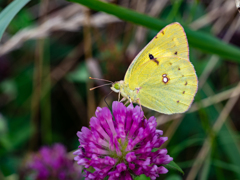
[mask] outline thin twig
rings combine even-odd
[[[36,147],[37,143],[38,136],[40,131],[38,130],[41,129],[37,126],[39,126],[40,119],[39,118],[40,108],[42,88],[43,67],[44,49],[44,39],[39,39],[37,42],[35,57],[34,68],[33,80],[34,78],[33,87],[33,92],[31,106],[31,116],[32,126],[34,129],[34,133],[32,138],[30,141],[30,148],[32,149]],[[40,19],[41,22],[44,22],[46,17],[45,16],[45,15],[47,11],[48,4],[48,0],[43,0],[40,5],[39,8],[39,14],[43,15],[42,16]]]

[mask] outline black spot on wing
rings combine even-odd
[[[152,54],[149,54],[149,57],[151,60],[155,58],[154,57]]]

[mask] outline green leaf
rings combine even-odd
[[[203,138],[191,138],[184,140],[185,141],[178,143],[180,144],[175,145],[173,149],[170,154],[173,155],[175,156],[173,157],[177,157],[179,154],[180,153],[189,147],[196,146],[198,146],[202,144],[204,140]]]
[[[6,176],[10,176],[12,174],[17,173],[17,168],[20,162],[19,163],[19,159],[15,158],[14,156],[8,155],[7,156],[1,157],[0,162],[0,169],[2,174],[6,177]],[[7,180],[7,179],[10,180],[10,179],[12,180],[14,179],[8,178],[4,178]],[[2,178],[0,179],[2,180]]]
[[[183,178],[178,174],[172,174],[174,175],[170,175],[164,180],[182,180]]]
[[[17,88],[15,83],[14,80],[10,79],[6,79],[6,80],[1,82],[0,87],[1,92],[4,94],[8,95],[10,99],[12,99],[16,97],[18,92],[17,93]]]
[[[226,122],[223,126],[221,130],[220,129],[219,134],[218,136],[225,154],[229,159],[233,165],[240,167],[240,149],[238,143],[239,143],[235,137],[235,133],[231,126],[229,122]],[[236,173],[238,179],[240,179],[240,171],[237,172],[239,173]]]
[[[147,176],[143,174],[135,178],[133,179],[135,180],[150,180],[150,177],[145,177]]]
[[[34,18],[32,14],[31,14],[29,9],[22,9],[18,14],[11,22],[8,27],[8,33],[13,34],[17,33],[20,30],[27,27],[32,26],[33,26],[34,22],[33,21]]]
[[[199,175],[199,180],[204,180],[209,179],[211,161],[212,159],[211,160],[211,155],[210,152],[207,156],[205,161],[201,170],[201,173],[199,174],[200,176]]]
[[[173,161],[172,161],[168,164],[164,166],[167,168],[171,168],[176,170],[182,173],[183,174],[184,174],[183,170]]]
[[[73,71],[67,75],[67,79],[70,81],[75,82],[87,82],[89,79],[90,74],[89,73],[87,69],[87,67],[85,63],[80,63],[82,64],[79,64],[77,68]]]
[[[9,131],[5,134],[1,136],[0,137],[0,160],[3,156],[4,157],[9,153],[13,151],[17,151],[19,147],[20,146],[24,144],[31,136],[33,132],[33,127],[32,129],[31,124],[26,122],[26,119],[29,119],[29,116],[22,116],[24,117],[19,117],[15,119],[16,118],[10,118],[12,119],[8,121]],[[1,161],[0,163],[1,165]]]
[[[2,136],[7,133],[8,129],[6,120],[2,115],[1,113],[0,116],[0,139],[1,137]]]
[[[161,29],[169,23],[160,20],[140,13],[136,12],[132,10],[115,5],[108,3],[96,0],[70,0],[70,1],[82,4],[90,8],[98,11],[102,11],[116,16],[121,19],[138,24],[157,31],[161,30]],[[208,34],[198,31],[194,31],[186,27],[184,27],[186,33],[188,38],[189,44],[191,46],[200,49],[205,52],[211,53],[212,54],[216,54],[224,58],[227,58],[233,60],[237,62],[240,62],[240,49],[234,46],[228,44]]]
[[[223,161],[217,160],[218,159],[214,160],[213,160],[212,164],[215,166],[219,167],[219,168],[228,170],[236,173],[239,174],[239,166],[233,164],[227,163]]]
[[[3,34],[8,25],[16,14],[22,9],[22,7],[26,5],[30,0],[16,0],[14,1],[7,6],[2,12],[1,10],[0,17],[0,41],[1,39]]]

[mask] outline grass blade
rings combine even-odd
[[[102,11],[113,15],[118,17],[121,19],[137,24],[141,25],[154,30],[158,31],[168,24],[170,23],[168,23],[152,17],[139,13],[129,9],[125,8],[112,4],[96,0],[69,0],[86,6],[90,8],[98,11]],[[228,44],[208,34],[198,31],[194,31],[186,27],[184,27],[187,35],[190,46],[200,49],[205,52],[218,55],[224,58],[227,58],[235,61],[236,62],[240,62],[240,49],[234,46]]]
[[[2,12],[1,10],[0,17],[0,41],[1,39],[3,34],[8,25],[14,17],[22,8],[22,7],[26,5],[30,0],[16,0],[14,1],[7,6]]]
[[[167,168],[171,168],[176,170],[182,173],[183,174],[184,174],[183,170],[173,161],[172,160],[169,164],[165,165]]]

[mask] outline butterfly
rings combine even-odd
[[[111,89],[115,92],[121,94],[123,98],[122,101],[132,102],[164,114],[182,113],[188,110],[192,103],[198,88],[198,80],[193,66],[189,60],[189,50],[187,38],[183,28],[180,24],[176,22],[169,25],[162,29],[142,50],[133,60],[128,69],[123,80],[112,83]]]

